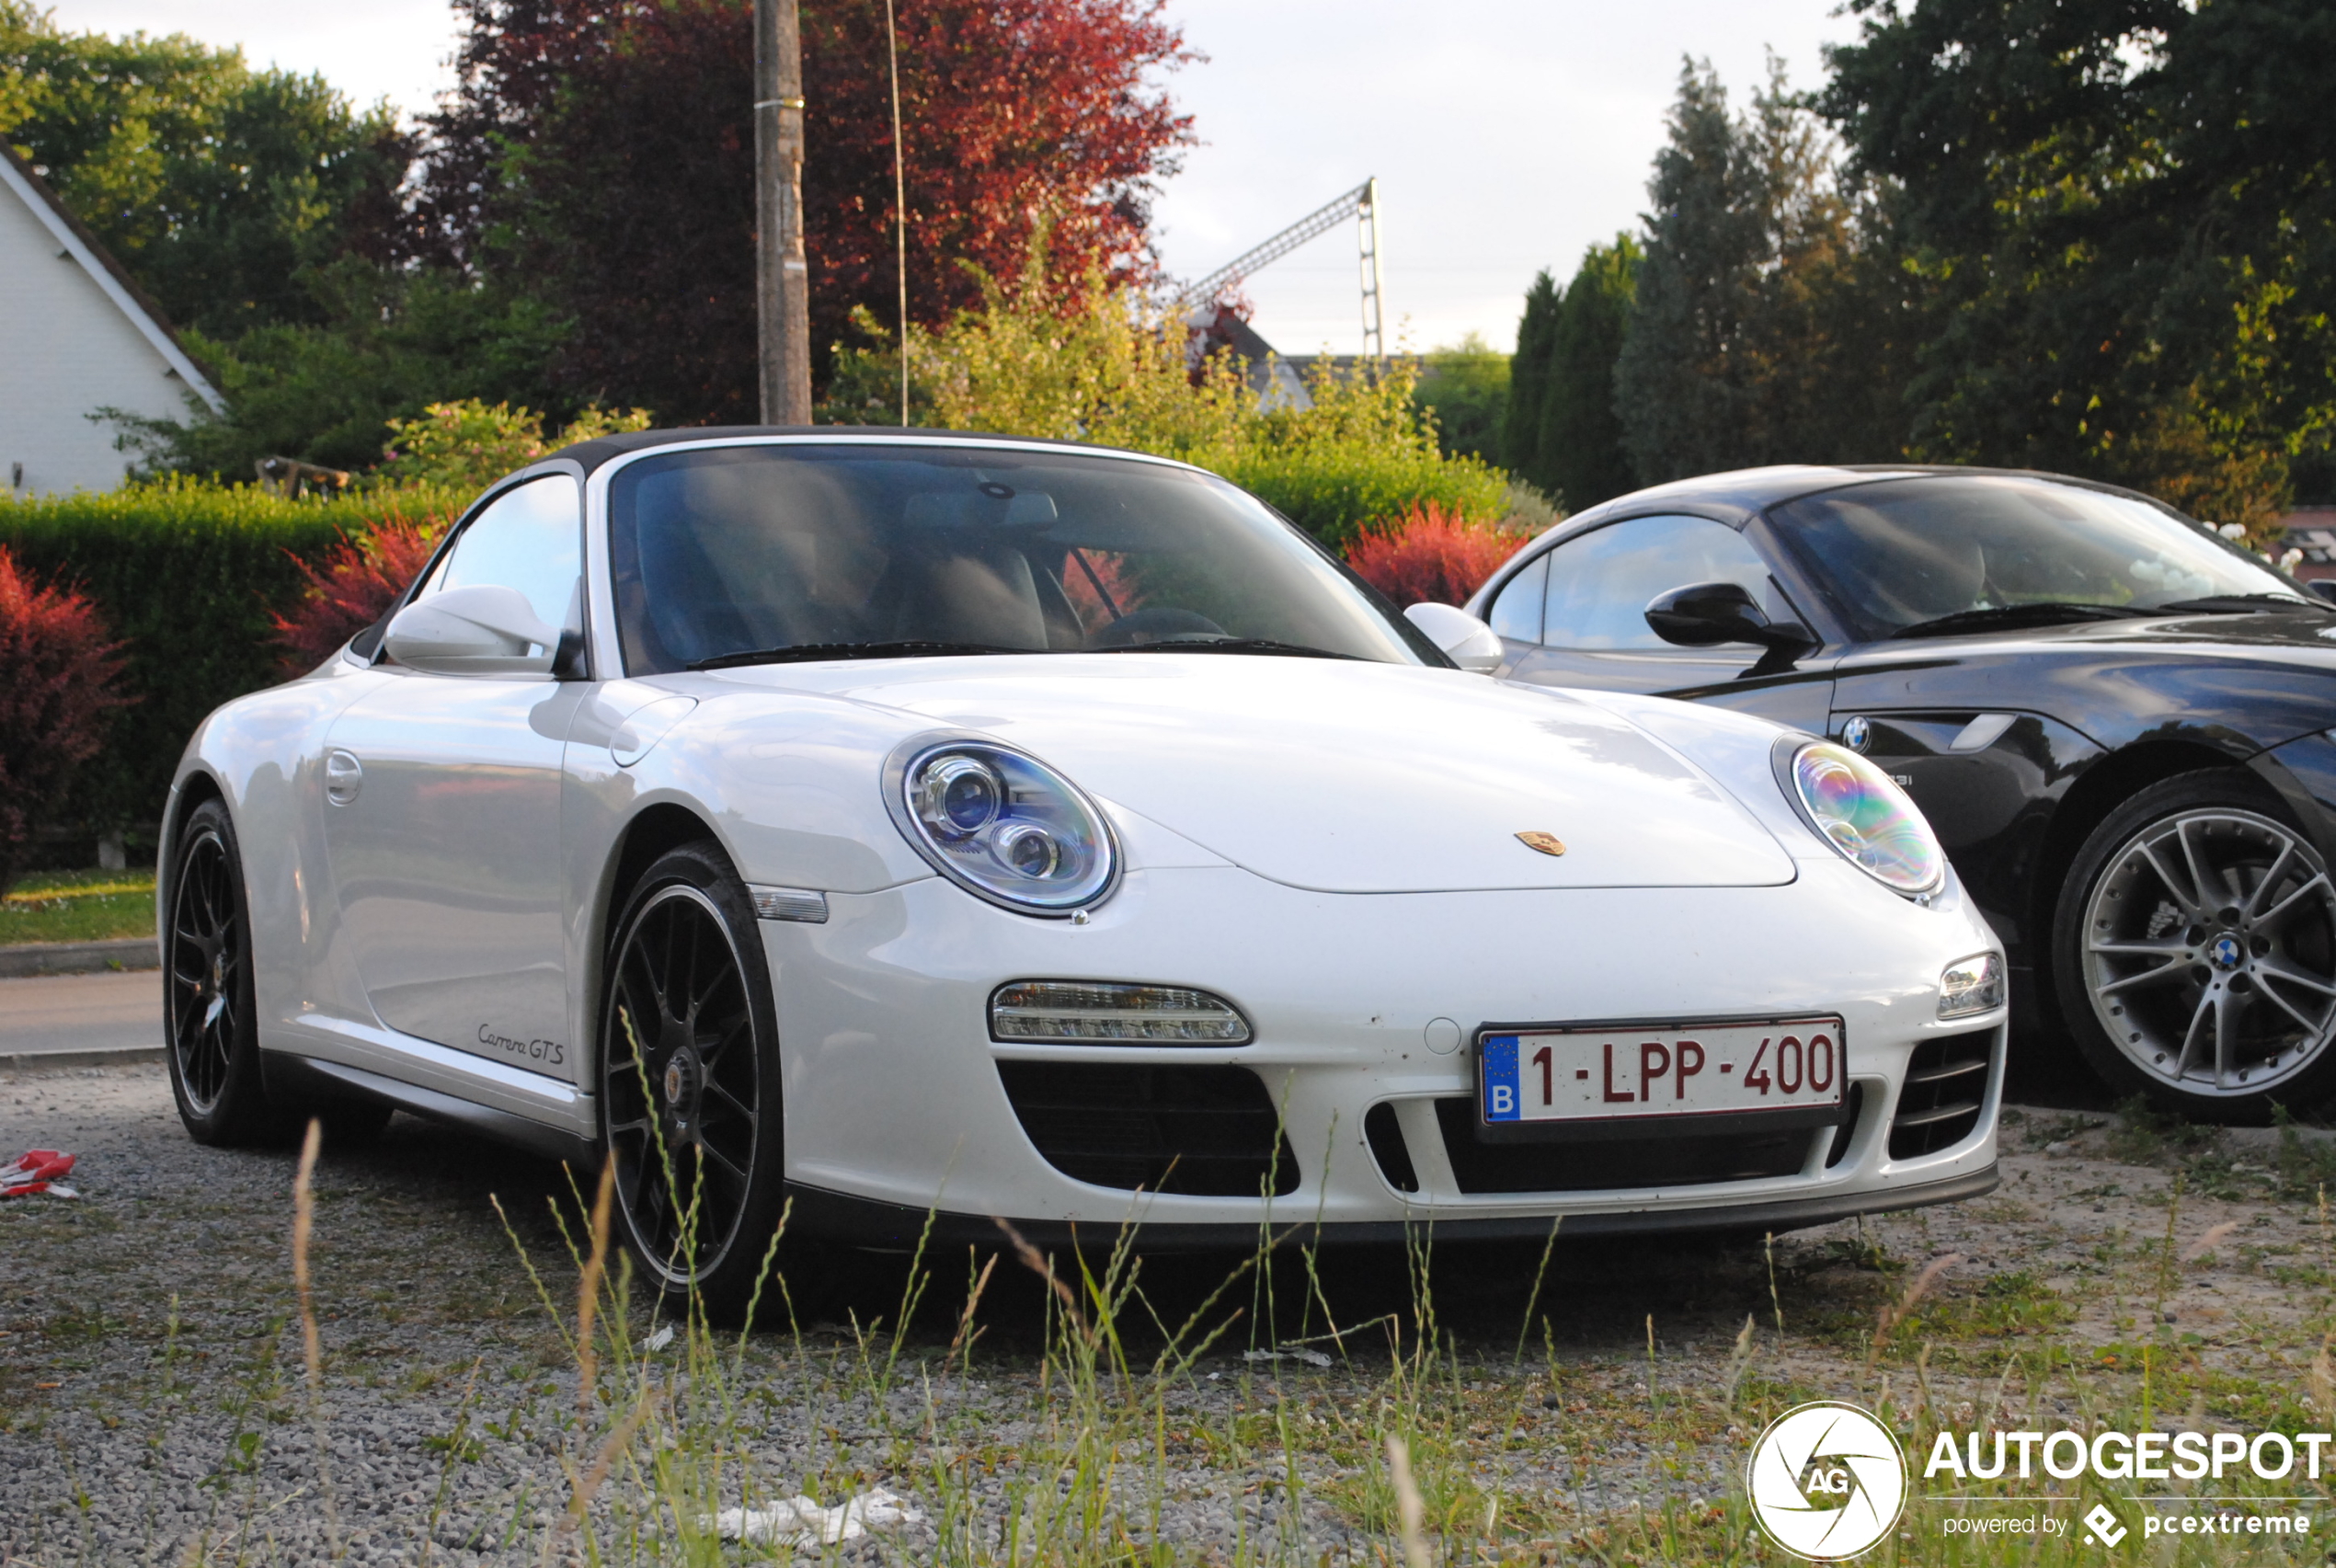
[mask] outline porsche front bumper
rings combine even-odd
[[[1997,943],[1956,893],[1922,909],[1885,892],[1844,863],[1802,862],[1797,880],[1782,887],[1357,895],[1308,893],[1230,867],[1139,871],[1085,924],[1020,918],[931,878],[865,895],[830,895],[825,924],[767,921],[762,928],[778,1003],[789,1180],[799,1221],[872,1245],[909,1245],[921,1231],[994,1240],[1001,1216],[1035,1239],[1102,1234],[1139,1222],[1147,1246],[1250,1244],[1265,1226],[1366,1241],[1432,1225],[1438,1235],[1498,1237],[1672,1229],[1777,1229],[1976,1195],[1992,1187],[2006,1028],[2003,1012],[1943,1023],[1935,1017],[1940,970]],[[1857,1103],[1846,1126],[1799,1131],[1781,1161],[1771,1138],[1748,1175],[1730,1175],[1725,1153],[1670,1170],[1642,1148],[1627,1185],[1584,1185],[1585,1150],[1552,1162],[1568,1173],[1548,1190],[1522,1190],[1514,1160],[1492,1174],[1471,1147],[1474,1029],[1484,1020],[1755,1017],[1839,1013]],[[1007,1084],[1014,1064],[1244,1071],[1263,1084],[1285,1143],[1245,1193],[1152,1192],[1077,1178],[1040,1139]],[[999,984],[1023,979],[1125,980],[1200,987],[1234,1001],[1255,1028],[1245,1046],[1002,1043],[990,1038],[987,1002]],[[1940,1092],[1921,1088],[1943,1063],[1964,1068],[1944,1120]],[[1425,1026],[1441,1018],[1462,1025],[1458,1050],[1431,1049]],[[1641,1141],[1692,1143],[1660,1123]]]

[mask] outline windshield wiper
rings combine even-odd
[[[943,641],[908,639],[888,641],[839,642],[786,646],[723,655],[693,662],[685,668],[693,670],[710,670],[750,665],[830,659],[887,658],[940,656],[1042,653],[1049,650]]]
[[[2211,595],[2158,604],[2149,607],[2153,612],[2172,612],[2240,613],[2265,610],[2306,608],[2327,611],[2336,607],[2327,602],[2285,593],[2267,593]]]
[[[2159,613],[2159,609],[2066,601],[2041,601],[1971,609],[1900,627],[1888,635],[1895,639],[1953,635],[1969,631],[2017,628],[2088,621],[2124,619]]]
[[[1168,640],[1086,650],[1096,653],[1249,653],[1355,660],[1358,656],[1307,646],[1260,638],[1212,637],[1204,639]]]

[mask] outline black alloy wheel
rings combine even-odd
[[[178,838],[169,880],[165,1011],[170,1079],[182,1120],[195,1140],[208,1144],[242,1142],[275,1134],[278,1120],[264,1091],[258,1055],[250,932],[240,857],[232,820],[223,804],[212,799],[191,812]]]
[[[2088,1059],[2116,1091],[2145,1094],[2160,1106],[2206,1123],[2259,1124],[2271,1120],[2276,1104],[2308,1110],[2336,1093],[2336,887],[2319,853],[2272,789],[2238,770],[2209,770],[2177,776],[2144,791],[2112,813],[2090,835],[2076,860],[2055,921],[2053,967],[2067,1021]]]
[[[616,1168],[616,1207],[631,1248],[670,1299],[696,1298],[713,1321],[741,1322],[761,1282],[764,1301],[775,1310],[783,1297],[778,1283],[760,1278],[784,1198],[775,1010],[758,929],[745,888],[716,845],[704,841],[670,852],[651,865],[629,897],[611,944],[601,1022],[600,1086],[607,1145]]]

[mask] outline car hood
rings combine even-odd
[[[1000,738],[1057,766],[1084,788],[1263,876],[1298,887],[1344,893],[1671,886],[1735,887],[1789,883],[1793,860],[1740,803],[1672,751],[1621,717],[1563,694],[1446,670],[1297,658],[1149,654],[938,659],[735,670],[721,679],[823,692]],[[1563,842],[1562,856],[1536,852],[1517,836],[1537,830]]]

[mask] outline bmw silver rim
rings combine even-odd
[[[660,890],[636,913],[619,945],[604,1039],[603,1081],[609,1141],[616,1162],[616,1196],[640,1249],[670,1284],[702,1278],[723,1260],[748,1204],[761,1117],[760,1073],[747,981],[724,918],[699,889],[678,884]]]
[[[197,1115],[208,1115],[216,1105],[227,1082],[240,1014],[240,979],[245,955],[238,915],[236,880],[224,841],[216,830],[205,829],[192,841],[181,861],[173,890],[169,953],[169,1024],[174,1061],[185,1098]]]
[[[2285,826],[2253,812],[2218,807],[2181,812],[2148,825],[2118,847],[2086,905],[2084,973],[2096,1017],[2119,1050],[2147,1075],[2185,1094],[2209,1098],[2258,1095],[2292,1079],[2319,1059],[2336,1031],[2336,890],[2319,854]]]

